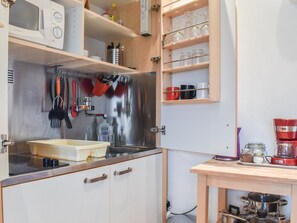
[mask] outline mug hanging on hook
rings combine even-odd
[[[117,84],[117,86],[115,90],[115,93],[114,94],[118,97],[120,97],[125,94],[126,91],[127,93],[128,87],[128,77],[126,76],[121,76]]]

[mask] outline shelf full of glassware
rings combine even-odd
[[[161,74],[162,104],[181,104],[204,103],[218,102],[220,99],[220,1],[216,0],[162,0],[162,20],[161,24],[162,36],[162,70]],[[191,88],[187,93],[187,89]]]

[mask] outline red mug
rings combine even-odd
[[[128,77],[122,76],[121,76],[116,87],[115,91],[115,95],[118,97],[120,97],[126,93],[128,89]]]
[[[167,100],[178,100],[180,95],[180,91],[179,93],[180,88],[178,87],[167,87],[166,90],[166,94]]]
[[[95,96],[101,96],[109,89],[111,85],[109,84],[105,84],[100,81],[97,79],[96,78],[96,82],[92,92]]]

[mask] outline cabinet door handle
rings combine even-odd
[[[90,178],[85,178],[84,181],[85,184],[89,183],[93,183],[101,181],[107,179],[107,175],[106,174],[102,174],[102,176],[96,178],[88,179]]]
[[[132,168],[128,167],[128,169],[127,170],[119,171],[114,171],[114,175],[117,176],[118,175],[122,175],[132,172]]]

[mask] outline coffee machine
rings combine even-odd
[[[297,119],[282,119],[276,118],[278,119],[274,119],[274,126],[276,138],[276,141],[277,147],[276,147],[274,156],[271,159],[271,164],[285,165],[290,166],[296,166],[297,164]]]

